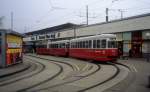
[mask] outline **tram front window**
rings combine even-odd
[[[108,41],[108,48],[116,48],[117,46],[116,41]]]

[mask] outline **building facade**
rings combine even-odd
[[[87,26],[74,26],[68,29],[60,29],[59,31],[55,31],[55,33],[51,32],[49,33],[52,33],[56,36],[52,39],[56,40],[71,39],[71,38],[87,36],[102,34],[110,33],[115,34],[116,34],[118,43],[118,48],[120,52],[120,55],[127,54],[131,54],[129,53],[131,50],[132,54],[132,57],[143,57],[145,54],[150,52],[149,45],[150,47],[150,14],[142,14],[144,15],[140,15],[126,18],[118,20],[116,20],[100,23]],[[33,37],[33,34],[31,38],[36,38],[36,40],[39,40],[38,36],[42,35],[40,34],[38,35],[35,36],[37,37]],[[32,42],[32,40],[28,41],[31,42]]]

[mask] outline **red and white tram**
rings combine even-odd
[[[70,40],[65,40],[59,41],[49,42],[48,41],[47,48],[38,48],[37,50],[37,54],[56,55],[54,56],[68,56],[78,58],[90,60],[101,61],[113,61],[117,59],[118,55],[118,51],[116,41],[116,36],[112,34],[103,34],[99,35],[86,37],[77,38]]]
[[[47,49],[50,55],[61,56],[68,56],[69,50],[69,40],[64,40],[62,41],[48,42],[47,47]]]
[[[87,37],[78,38],[70,40],[70,43],[69,56],[79,58],[92,60],[101,61],[112,61],[117,59],[118,55],[118,51],[116,43],[116,36],[112,34],[102,34],[100,35],[99,35]]]

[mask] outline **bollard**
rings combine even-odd
[[[150,74],[148,77],[148,88],[150,88]]]

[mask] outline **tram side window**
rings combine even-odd
[[[56,48],[59,48],[59,44],[56,44]]]
[[[80,48],[80,42],[78,42],[78,48]]]
[[[73,48],[75,48],[75,42],[73,42]]]
[[[61,43],[58,43],[58,48],[61,48]]]
[[[58,43],[58,48],[62,48],[62,43],[60,43],[59,45]]]
[[[56,44],[54,44],[54,48],[56,48]]]
[[[80,48],[80,42],[77,42],[77,48]]]
[[[82,42],[80,41],[79,43],[79,47],[82,48]]]
[[[93,48],[96,48],[96,40],[93,40]]]
[[[82,48],[84,48],[84,41],[82,41]]]
[[[54,46],[56,45],[52,44],[52,48],[56,47]]]
[[[74,42],[72,42],[72,48],[74,48]]]
[[[70,47],[72,48],[72,41]]]
[[[73,42],[73,48],[75,48],[75,42]]]
[[[53,44],[53,48],[55,48],[55,44]]]
[[[92,42],[93,41],[89,40],[89,45],[88,43],[89,47],[90,48],[91,48]]]
[[[101,43],[101,48],[106,48],[106,40],[102,40]]]
[[[108,41],[108,48],[116,48],[117,46],[116,41]]]
[[[97,40],[97,48],[100,48],[100,40]]]
[[[73,48],[73,41],[71,44],[72,46],[71,47]]]
[[[89,41],[86,41],[85,46],[85,48],[89,48]]]
[[[83,48],[87,47],[85,46],[86,44],[85,40],[84,42],[83,40]]]
[[[77,48],[77,42],[75,42],[75,48]]]
[[[65,47],[66,49],[66,44],[65,43],[62,44],[64,49]]]
[[[53,48],[51,43],[50,45],[49,43],[49,48]]]
[[[51,48],[51,44],[50,45],[49,43],[48,48]]]
[[[59,45],[55,44],[55,48],[59,47],[57,46]]]
[[[54,48],[54,44],[51,44],[51,47]]]

